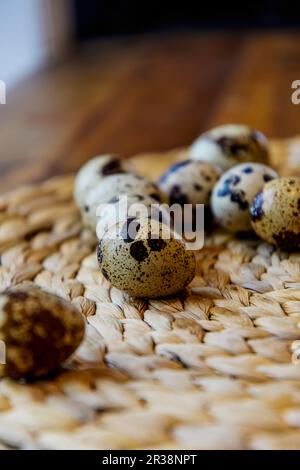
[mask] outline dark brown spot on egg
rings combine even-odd
[[[145,196],[137,194],[135,194],[132,196],[138,200],[136,201],[141,201],[146,198],[145,197]]]
[[[228,137],[224,136],[216,140],[217,143],[221,148],[225,154],[232,154],[233,156],[237,156],[242,152],[248,151],[249,145],[246,144],[238,141],[235,137],[235,139]]]
[[[133,242],[131,246],[130,247],[130,254],[136,261],[141,262],[145,260],[148,256],[148,252],[146,247],[145,246],[143,241],[142,240],[138,240],[138,241]]]
[[[259,221],[263,218],[264,214],[263,207],[263,193],[261,190],[254,198],[250,207],[250,217],[253,222]]]
[[[248,165],[248,166],[243,169],[242,172],[242,173],[249,174],[253,173],[253,169],[252,167]]]
[[[212,177],[209,175],[203,172],[202,171],[202,175],[204,179],[208,182],[212,181]]]
[[[119,202],[120,200],[119,196],[115,196],[109,200],[108,203],[114,204]]]
[[[179,204],[182,206],[189,203],[189,200],[187,196],[181,190],[180,186],[179,185],[175,185],[171,188],[169,198],[170,196],[170,204]]]
[[[197,191],[202,191],[203,190],[203,186],[199,185],[201,184],[195,183],[194,184],[194,189]]]
[[[264,182],[268,182],[272,180],[273,178],[274,180],[274,177],[268,174],[264,174],[263,177]]]
[[[100,172],[103,176],[107,176],[120,173],[124,173],[120,160],[116,158],[112,158],[108,163],[103,166]]]
[[[105,278],[106,279],[109,281],[109,276],[107,270],[104,268],[102,268],[101,271],[103,275]]]
[[[236,186],[240,181],[240,177],[237,175],[231,175],[223,181],[223,185],[219,190],[218,188],[217,196],[220,197],[225,197],[231,194],[233,190],[232,190],[231,186]]]
[[[102,246],[103,242],[104,241],[100,240],[97,248],[97,257],[99,264],[101,264],[103,260],[103,253]]]
[[[148,241],[148,245],[151,250],[152,251],[159,252],[165,248],[166,247],[166,243],[164,240],[160,239],[151,239],[149,240]]]
[[[151,193],[149,196],[158,202],[161,202],[161,197],[156,193]]]
[[[239,207],[239,209],[244,211],[244,210],[248,209],[249,204],[247,200],[245,198],[245,192],[242,190],[238,190],[240,191],[231,191],[231,193],[230,198],[231,202],[237,203]]]

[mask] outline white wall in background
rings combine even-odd
[[[60,53],[70,35],[70,25],[71,21],[70,8],[70,4],[68,0],[0,0],[0,79],[6,83],[7,88],[9,88],[24,77],[33,72],[43,65],[47,61]]]

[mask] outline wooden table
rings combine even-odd
[[[0,163],[1,193],[25,183],[42,180],[52,175],[74,171],[89,157],[101,152],[115,152],[128,156],[142,151],[161,150],[189,144],[199,133],[212,126],[228,122],[244,122],[257,127],[272,137],[287,137],[300,133],[300,107],[291,103],[291,82],[300,78],[300,35],[295,33],[174,33],[98,41],[82,46],[62,63],[54,65],[23,82],[7,95],[7,105],[0,105]]]

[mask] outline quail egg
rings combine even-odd
[[[268,142],[265,136],[259,131],[244,125],[236,124],[230,124],[214,128],[206,132],[198,137],[191,146],[189,152],[189,157],[196,160],[205,161],[210,163],[219,165],[224,171],[237,164],[250,161],[255,162],[266,162],[268,157]]]
[[[264,184],[278,176],[276,172],[271,168],[265,165],[257,163],[245,163],[236,166],[224,173],[213,189],[211,204],[213,214],[220,225],[229,230],[234,232],[251,230],[251,226],[249,214],[249,206],[253,198],[262,188]]]
[[[170,204],[177,203],[181,205],[188,204],[205,204],[209,203],[211,192],[220,175],[220,170],[215,166],[201,161],[185,160],[172,165],[161,177],[158,183],[160,189],[167,194]]]
[[[163,202],[165,197],[155,184],[151,182],[144,177],[127,173],[128,174],[118,174],[109,176],[104,179],[95,187],[87,192],[84,205],[82,209],[83,220],[85,224],[93,229],[96,229],[98,218],[96,212],[101,211],[101,206],[104,204],[115,201],[119,196],[126,194],[127,195],[138,194],[149,196],[159,202]]]
[[[176,238],[168,226],[149,218],[130,218],[113,227],[107,232],[98,245],[98,259],[100,268],[105,278],[114,286],[135,297],[156,298],[175,294],[191,282],[195,273],[195,257],[193,251],[188,251],[183,241]]]
[[[84,205],[85,197],[87,191],[94,187],[105,177],[115,174],[126,173],[131,170],[131,166],[129,162],[115,155],[106,154],[108,155],[100,155],[93,158],[83,165],[77,174],[74,185],[74,198],[78,206],[81,207]]]
[[[290,177],[284,177],[268,182],[254,198],[250,207],[250,215],[252,227],[259,236],[264,240],[285,250],[295,250],[300,248],[300,178]]]
[[[103,237],[106,231],[111,227],[121,221],[125,221],[128,217],[132,218],[151,217],[161,222],[171,224],[171,218],[169,208],[166,204],[161,204],[156,200],[149,196],[145,195],[136,195],[138,194],[128,195],[124,194],[114,198],[112,201],[104,205],[100,208],[96,230],[97,236],[99,240]]]
[[[15,287],[4,291],[0,296],[0,339],[4,347],[5,364],[0,364],[0,376],[8,376],[15,379],[23,378],[30,379],[40,377],[53,371],[76,350],[83,338],[85,329],[85,322],[81,313],[68,302],[63,300],[56,296],[45,292],[36,287]]]

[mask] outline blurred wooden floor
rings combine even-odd
[[[115,152],[128,156],[142,151],[163,150],[188,144],[201,132],[210,127],[224,122],[245,122],[260,129],[272,137],[287,137],[300,133],[300,107],[291,104],[291,82],[300,78],[300,34],[292,33],[202,33],[183,33],[179,34],[151,35],[141,38],[113,39],[94,42],[84,46],[63,63],[37,74],[21,84],[7,95],[7,105],[0,105],[0,192],[11,189],[23,183],[42,180],[52,175],[74,171],[89,157],[101,152]]]

